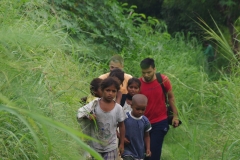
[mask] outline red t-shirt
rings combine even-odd
[[[151,124],[154,123],[159,122],[165,119],[167,119],[167,111],[165,103],[165,97],[162,89],[161,86],[157,80],[157,79],[151,82],[144,82],[141,77],[140,79],[141,83],[140,94],[144,94],[148,99],[148,104],[144,115],[148,118]],[[162,80],[163,78],[163,83],[167,91],[169,91],[172,89],[170,81],[167,76],[161,74]]]

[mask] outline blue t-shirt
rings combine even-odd
[[[145,132],[149,132],[151,129],[151,125],[147,117],[143,116],[137,118],[131,115],[131,111],[126,113],[128,117],[124,122],[125,126],[125,136],[130,142],[129,144],[125,144],[124,149],[123,157],[126,156],[131,156],[137,159],[143,159],[144,157],[145,149],[144,136]]]

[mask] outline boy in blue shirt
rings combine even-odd
[[[151,129],[151,125],[148,119],[143,115],[145,111],[147,104],[148,101],[146,96],[141,94],[137,94],[132,97],[132,103],[131,108],[132,106],[132,111],[126,113],[128,117],[124,122],[125,126],[125,131],[124,148],[124,152],[122,155],[123,160],[143,160],[145,156],[151,156],[150,145],[150,139],[149,132]]]

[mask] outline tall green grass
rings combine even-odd
[[[108,70],[108,57],[115,53],[103,45],[86,43],[84,40],[77,42],[61,29],[53,30],[53,26],[59,22],[49,14],[47,19],[39,17],[36,21],[28,16],[18,14],[21,8],[21,4],[7,1],[2,0],[0,9],[1,15],[0,20],[2,24],[0,28],[0,91],[0,120],[0,158],[5,159],[82,159],[83,151],[87,150],[100,159],[99,155],[83,143],[84,139],[89,137],[82,135],[76,119],[76,111],[81,105],[78,99],[89,94],[89,82]],[[180,33],[171,38],[167,33],[157,33],[153,34],[145,27],[140,25],[139,33],[134,35],[135,46],[126,47],[120,53],[125,59],[124,69],[128,73],[137,77],[141,76],[139,64],[141,60],[147,57],[155,58],[157,71],[167,75],[171,79],[177,107],[179,111],[179,116],[183,123],[178,129],[171,128],[165,139],[162,156],[162,160],[203,159],[239,159],[240,144],[238,131],[240,127],[239,109],[240,87],[239,69],[235,68],[233,73],[229,74],[220,71],[212,74],[218,74],[217,78],[211,80],[211,75],[205,72],[203,50],[196,39],[184,36]],[[28,5],[43,6],[48,5],[43,1],[29,1]],[[1,16],[7,11],[6,17]]]
[[[195,23],[197,23],[202,31],[203,31],[203,39],[207,41],[210,41],[213,45],[214,43],[216,57],[218,57],[215,60],[215,68],[221,72],[234,72],[235,68],[238,68],[239,64],[239,53],[235,53],[233,52],[234,48],[234,44],[231,44],[229,41],[230,38],[226,38],[226,35],[222,32],[220,28],[213,18],[212,16],[211,18],[215,25],[216,30],[214,30],[211,28],[209,26],[202,18],[198,18],[199,21]],[[239,41],[236,37],[235,41],[237,42]]]
[[[79,42],[76,46],[68,35],[60,30],[52,30],[51,26],[46,22],[40,23],[21,17],[15,5],[7,1],[1,1],[1,9],[2,13],[7,12],[6,8],[10,8],[7,17],[1,17],[2,24],[0,28],[0,65],[1,69],[0,74],[1,81],[0,84],[1,96],[0,100],[1,128],[1,140],[0,155],[1,159],[82,159],[84,150],[89,151],[95,158],[102,159],[96,152],[84,143],[84,139],[89,138],[81,133],[76,120],[76,111],[80,106],[79,99],[83,94],[89,90],[84,86],[88,86],[90,78],[85,78],[88,73],[88,69],[94,68],[95,64],[89,60],[83,60],[87,65],[78,62],[79,57],[84,54],[75,56],[73,52],[77,54],[87,51],[89,53],[94,51]]]

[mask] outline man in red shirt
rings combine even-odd
[[[150,149],[152,153],[151,157],[145,158],[148,160],[159,160],[161,156],[162,145],[163,143],[164,137],[168,131],[169,127],[167,117],[167,110],[165,102],[165,98],[164,93],[156,77],[156,70],[154,60],[150,58],[145,58],[147,59],[142,60],[140,64],[142,71],[142,77],[140,78],[141,84],[141,86],[140,93],[145,95],[148,99],[148,104],[145,113],[145,115],[149,120],[152,126],[152,130],[150,132]],[[174,127],[178,127],[179,123],[178,117],[178,113],[174,103],[174,96],[172,91],[172,87],[170,81],[167,76],[161,74],[163,80],[163,84],[166,89],[169,102],[170,106],[172,107],[173,113],[173,118],[172,123]]]

